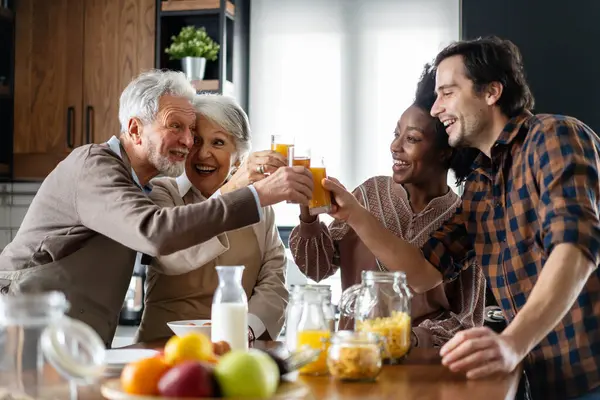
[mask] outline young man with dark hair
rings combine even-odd
[[[511,372],[523,361],[531,381],[534,397],[543,399],[558,398],[600,399],[600,276],[597,267],[600,261],[600,182],[600,139],[589,127],[572,117],[530,113],[535,101],[526,83],[519,49],[511,42],[493,37],[453,43],[436,57],[436,101],[430,113],[445,124],[451,146],[477,148],[480,152],[465,183],[462,207],[419,249],[391,234],[355,201],[335,179],[325,180],[325,187],[334,192],[337,204],[331,215],[347,222],[388,270],[404,270],[413,289],[420,292],[456,277],[462,271],[464,258],[474,255],[483,269],[491,289],[509,324],[500,335],[487,328],[474,328],[457,333],[441,350],[443,364],[472,378]]]

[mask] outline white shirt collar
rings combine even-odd
[[[179,192],[179,195],[183,198],[189,191],[192,187],[192,183],[191,182],[187,176],[185,170],[181,175],[176,178],[176,181]]]
[[[118,157],[122,159],[121,146],[120,140],[114,135],[106,142],[109,147]],[[151,190],[150,186],[141,187],[142,186],[137,175],[132,166],[131,173],[134,181],[145,193],[149,193]]]

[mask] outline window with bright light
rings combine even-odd
[[[257,150],[269,148],[271,134],[294,134],[297,143],[310,143],[313,153],[325,157],[328,174],[337,177],[351,190],[371,176],[391,174],[391,156],[389,148],[396,123],[402,113],[412,102],[417,82],[424,64],[431,61],[442,47],[459,38],[459,0],[253,0],[251,8],[249,114],[253,129],[253,148]],[[294,226],[298,224],[298,205],[280,204],[275,207],[277,225]],[[449,183],[452,188],[454,178],[450,176]]]

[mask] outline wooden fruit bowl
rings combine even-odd
[[[179,398],[156,396],[133,395],[125,393],[123,390],[119,379],[112,379],[105,382],[101,388],[101,393],[106,399],[113,400],[220,400],[215,398],[184,398]],[[313,399],[307,386],[297,382],[293,382],[283,381],[280,385],[275,395],[268,399],[273,400],[285,400],[308,399]],[[243,400],[249,400],[247,397]],[[226,398],[230,399],[234,398]]]

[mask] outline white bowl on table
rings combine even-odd
[[[182,320],[180,321],[172,321],[167,323],[170,329],[178,336],[183,336],[187,334],[193,332],[205,334],[210,340],[211,336],[211,325],[210,327],[211,320]]]
[[[106,367],[104,373],[104,377],[119,376],[126,365],[130,363],[138,361],[142,359],[152,357],[159,353],[158,351],[150,349],[124,349],[117,348],[106,350],[105,359]]]

